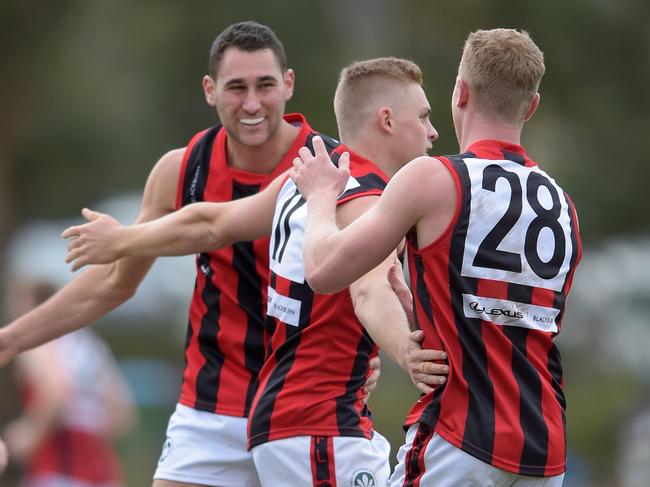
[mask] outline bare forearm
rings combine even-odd
[[[220,225],[219,213],[214,204],[198,203],[183,208],[162,218],[144,223],[120,228],[114,239],[120,257],[129,256],[148,257],[192,254],[225,246],[230,243]]]
[[[404,351],[407,345],[409,327],[406,315],[396,295],[388,285],[382,283],[373,286],[369,289],[357,292],[353,297],[356,316],[378,346],[394,361],[402,368],[408,371],[404,358]]]
[[[372,338],[401,368],[407,372],[414,385],[422,392],[427,393],[445,382],[449,367],[441,361],[447,360],[443,351],[435,350],[422,350],[419,342],[424,337],[409,333],[409,325],[404,311],[396,295],[392,291],[387,291],[383,286],[369,293],[359,293],[353,296],[356,314]]]

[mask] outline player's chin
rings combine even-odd
[[[264,144],[269,140],[270,136],[268,130],[258,130],[256,131],[251,131],[247,133],[241,133],[239,138],[241,143],[247,146],[254,147],[260,146]]]

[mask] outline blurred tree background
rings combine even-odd
[[[499,0],[416,1],[362,0],[239,2],[212,0],[128,2],[124,0],[6,0],[0,3],[0,109],[0,234],[0,274],[10,267],[9,245],[16,232],[29,222],[75,218],[81,208],[121,193],[140,192],[153,163],[167,150],[184,146],[194,133],[217,122],[216,113],[205,105],[200,81],[207,68],[208,49],[217,33],[232,22],[251,19],[270,25],[285,44],[290,66],[296,70],[296,93],[286,110],[306,113],[311,125],[326,133],[337,134],[331,103],[339,69],[353,60],[390,55],[411,58],[422,67],[432,111],[431,121],[441,134],[433,153],[457,153],[457,145],[450,116],[449,101],[464,38],[476,28],[513,27],[528,30],[545,53],[547,73],[541,85],[542,105],[524,131],[523,144],[572,196],[579,212],[586,256],[606,252],[611,242],[639,242],[630,252],[646,249],[650,230],[645,192],[648,158],[641,143],[650,131],[650,28],[650,3],[644,0],[507,1]],[[593,331],[617,328],[619,336],[628,333],[615,316],[586,312],[567,315],[565,365],[569,403],[568,431],[576,485],[619,485],[619,448],[622,420],[642,405],[650,380],[635,366],[615,360],[627,349],[597,348],[609,340]],[[173,322],[160,318],[152,324],[131,323],[128,333],[116,333],[110,324],[101,328],[119,358],[150,357],[166,360],[177,369],[182,365],[181,337],[185,322],[182,308]],[[174,400],[162,406],[143,406],[142,424],[120,447],[127,466],[129,485],[148,485]],[[396,451],[402,440],[399,424],[413,396],[405,378],[385,361],[384,381],[372,399],[379,429],[387,432]],[[613,285],[582,293],[597,303],[626,279],[615,258],[605,259],[597,278]],[[648,285],[635,302],[645,310],[650,310]],[[12,402],[7,388],[0,390],[1,402]],[[639,330],[648,330],[644,313]]]

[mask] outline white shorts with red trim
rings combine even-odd
[[[522,487],[562,487],[564,474],[550,477],[537,477],[520,475],[497,468],[474,457],[448,442],[426,425],[417,422],[408,429],[405,443],[400,449],[397,457],[398,463],[390,479],[389,487],[401,487],[407,485],[415,487],[421,486],[452,487],[460,486],[467,487],[499,487],[503,486]]]
[[[168,423],[167,436],[154,477],[156,479],[204,485],[214,487],[260,487],[251,453],[247,450],[247,418],[223,415],[198,410],[178,404]]]
[[[372,440],[357,437],[299,436],[270,441],[252,448],[253,458],[263,487],[309,487],[383,487],[387,485],[390,472],[389,460],[390,446],[388,442],[381,434],[374,432]]]

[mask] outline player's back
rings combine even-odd
[[[472,145],[465,154],[440,158],[454,176],[459,195],[457,211],[448,231],[437,241],[419,250],[413,234],[409,240],[410,266],[419,324],[430,336],[423,346],[435,348],[442,344],[450,356],[450,377],[446,385],[415,405],[409,415],[407,423],[421,421],[430,424],[448,441],[482,460],[509,471],[530,475],[555,475],[564,472],[565,452],[565,404],[560,356],[552,340],[560,330],[564,306],[581,250],[575,211],[569,198],[556,182],[527,157],[522,147],[493,140],[483,140]]]

